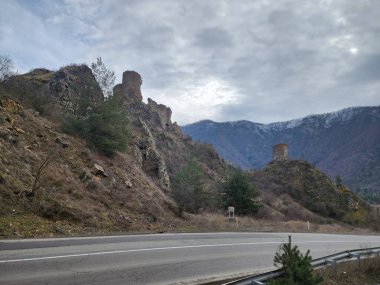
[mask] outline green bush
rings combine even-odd
[[[319,284],[324,280],[319,275],[315,277],[313,276],[312,271],[313,270],[311,265],[312,257],[309,255],[310,251],[307,251],[306,255],[303,255],[300,251],[297,246],[292,246],[291,242],[291,238],[289,235],[289,242],[285,244],[281,245],[279,252],[276,253],[274,260],[274,265],[281,268],[284,272],[283,276],[279,278],[271,280],[268,285],[312,285]]]
[[[201,208],[205,197],[204,176],[202,169],[198,162],[195,158],[191,158],[187,164],[183,167],[174,175],[173,180],[172,186],[173,190],[172,194],[174,198],[178,204],[180,211],[181,216],[183,211],[197,212],[199,208]]]
[[[234,206],[237,214],[241,214],[245,215],[250,214],[255,214],[259,210],[260,206],[256,200],[258,193],[250,181],[249,176],[239,169],[225,182],[221,185],[224,192],[224,203],[226,207],[230,206]]]
[[[98,105],[88,112],[87,116],[81,117],[72,117],[66,120],[62,125],[63,132],[64,131],[71,134],[78,135],[86,139],[89,145],[95,148],[108,156],[113,156],[118,151],[123,151],[126,149],[128,141],[128,120],[126,112],[118,100],[114,97],[110,97]]]

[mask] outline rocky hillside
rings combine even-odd
[[[219,156],[212,146],[205,144],[196,143],[187,136],[182,134],[181,130],[177,124],[171,122],[171,109],[148,98],[148,104],[143,103],[140,87],[142,83],[141,77],[138,73],[131,71],[126,71],[123,75],[123,82],[114,87],[114,92],[115,96],[120,97],[123,104],[127,110],[128,115],[131,122],[130,126],[134,135],[131,142],[132,151],[136,156],[143,170],[152,177],[157,177],[162,188],[170,192],[170,178],[193,156],[198,158],[206,175],[210,180],[215,181],[220,179],[230,167]]]
[[[175,172],[188,162],[191,157],[196,156],[204,172],[208,185],[218,181],[229,167],[218,155],[211,146],[196,143],[182,133],[178,126],[171,122],[171,113],[170,109],[151,100],[146,104],[142,102],[140,87],[142,78],[136,72],[124,72],[123,82],[115,87],[115,95],[120,96],[123,106],[128,110],[129,128],[130,133],[128,147],[126,153],[118,152],[115,157],[110,158],[90,148],[83,139],[65,134],[60,130],[61,123],[68,116],[84,116],[104,98],[89,68],[83,65],[65,67],[55,72],[44,69],[38,69],[26,74],[15,76],[0,86],[0,236],[31,236],[79,233],[149,230],[169,230],[175,228],[185,220],[178,218],[177,204],[170,198],[171,180]]]
[[[196,140],[211,143],[225,159],[246,169],[261,168],[272,160],[272,146],[277,143],[288,143],[289,157],[295,159],[305,159],[332,177],[340,175],[347,186],[356,191],[380,191],[380,143],[380,107],[356,107],[342,110],[338,112],[319,115],[313,115],[301,119],[278,123],[266,124],[261,124],[244,121],[221,123],[217,123],[210,121],[203,121],[182,127],[183,131],[191,136]]]

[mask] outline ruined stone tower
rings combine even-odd
[[[275,161],[282,160],[286,160],[288,156],[288,149],[287,144],[277,144],[273,146],[273,160]]]
[[[172,112],[170,108],[162,104],[159,104],[148,97],[148,103],[146,104],[142,101],[143,99],[141,91],[142,79],[139,73],[132,71],[123,72],[122,84],[118,84],[114,87],[113,92],[114,96],[120,97],[122,103],[127,109],[130,115],[137,117],[150,124],[160,128],[174,131],[180,133],[180,128],[176,124],[171,122],[171,118]]]
[[[123,73],[122,84],[119,84],[114,87],[114,93],[118,96],[122,96],[123,100],[127,101],[128,102],[141,102],[142,100],[142,95],[141,91],[142,79],[139,73],[138,73],[134,71],[126,71],[124,72]]]
[[[141,75],[134,71],[126,71],[124,72],[123,73],[122,83],[123,89],[123,93],[129,97],[127,98],[129,98],[135,101],[142,101],[142,97],[141,90],[142,80]]]

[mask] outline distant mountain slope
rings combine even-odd
[[[287,143],[289,148],[289,157],[296,159],[305,159],[333,177],[340,174],[346,184],[354,190],[380,191],[380,106],[376,107],[358,107],[345,109],[337,112],[318,115],[313,115],[291,121],[266,124],[262,124],[245,121],[218,123],[207,120],[182,127],[183,132],[189,135],[194,139],[209,143],[215,146],[224,158],[246,169],[253,168],[261,168],[272,160],[272,146],[277,143]]]

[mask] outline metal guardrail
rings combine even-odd
[[[361,257],[366,257],[374,255],[380,256],[380,247],[372,247],[374,248],[357,249],[353,250],[349,250],[334,254],[312,260],[311,263],[313,269],[316,269],[330,265],[333,265],[335,272],[337,269],[337,264],[339,261],[348,260],[355,258],[359,261],[359,267],[361,263]],[[276,270],[245,278],[235,281],[223,284],[224,285],[265,285],[265,282],[273,278],[279,277],[283,275],[283,271],[280,269]]]

